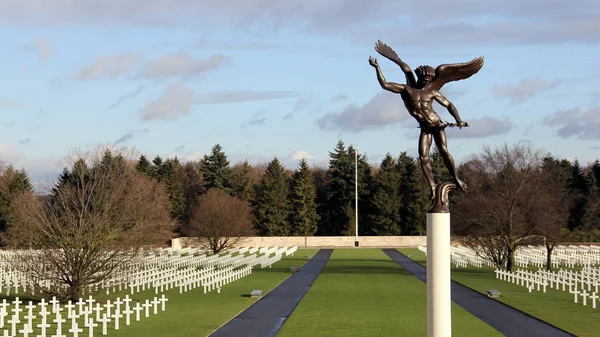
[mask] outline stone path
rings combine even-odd
[[[303,266],[281,284],[253,304],[244,311],[210,335],[212,337],[231,337],[235,336],[254,337],[271,337],[276,335],[285,321],[291,314],[318,276],[329,259],[333,251],[332,249],[321,249]],[[254,289],[248,289],[249,292]]]
[[[462,285],[456,282],[452,281],[452,300],[475,316],[482,320],[495,329],[506,336],[511,337],[521,337],[525,336],[530,337],[553,337],[576,336],[501,303]],[[382,249],[386,254],[406,270],[424,282],[426,282],[426,268],[410,259],[394,249]]]

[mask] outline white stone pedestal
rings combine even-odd
[[[428,337],[451,337],[451,279],[450,248],[450,213],[427,213],[427,315]]]

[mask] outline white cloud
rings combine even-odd
[[[311,155],[306,151],[302,150],[299,150],[292,152],[290,155],[291,158],[295,160],[310,159],[315,159],[315,157]]]
[[[190,113],[192,105],[196,103],[197,98],[195,93],[187,88],[182,83],[175,83],[168,86],[161,97],[148,103],[137,112],[143,120],[148,121],[157,119],[168,120],[175,120]]]
[[[74,74],[72,78],[79,81],[92,80],[106,77],[113,78],[123,75],[131,71],[135,65],[136,62],[140,59],[140,55],[136,53],[119,53],[121,54],[108,55],[100,57],[87,65]]]
[[[167,158],[173,158],[178,157],[179,161],[184,163],[187,162],[194,161],[198,161],[202,159],[204,155],[205,154],[199,151],[194,150],[188,152],[184,154],[178,153],[171,153],[167,155]]]
[[[551,81],[541,79],[540,76],[522,80],[516,84],[512,85],[495,85],[492,90],[495,95],[499,97],[507,97],[514,103],[518,103],[524,101],[529,98],[554,88],[558,86],[559,82],[555,80]]]
[[[393,124],[409,120],[411,118],[403,104],[400,95],[382,91],[374,96],[370,101],[361,106],[351,104],[341,111],[336,113],[330,113],[318,119],[317,124],[322,130],[333,131],[339,131],[360,132],[365,130],[381,128]]]
[[[206,59],[198,59],[193,57],[188,53],[184,51],[164,55],[145,65],[136,76],[140,78],[165,79],[176,77],[184,79],[192,78],[202,74],[210,70],[219,68],[225,65],[231,61],[229,57],[222,54],[215,54]]]

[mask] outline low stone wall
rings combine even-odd
[[[298,246],[299,248],[340,247],[354,247],[355,243],[355,236],[319,236],[301,237],[297,236],[295,237],[247,237],[236,246],[252,247],[275,246]],[[360,247],[415,247],[419,245],[426,245],[426,236],[359,236],[358,240]],[[192,246],[197,246],[198,242],[196,238],[183,237],[172,239],[171,244],[172,248],[182,248]]]

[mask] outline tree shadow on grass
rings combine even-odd
[[[397,275],[412,276],[413,275],[401,268],[396,265],[386,266],[355,266],[349,265],[347,266],[328,266],[324,268],[321,274],[355,274],[353,275],[362,274],[366,275],[381,274],[390,274]]]
[[[36,304],[42,300],[38,297],[36,297],[26,294],[12,294],[7,296],[5,295],[1,295],[0,297],[0,301],[4,299],[8,302],[12,302],[13,301],[18,297],[20,301],[27,302],[31,301],[31,302],[36,303]]]

